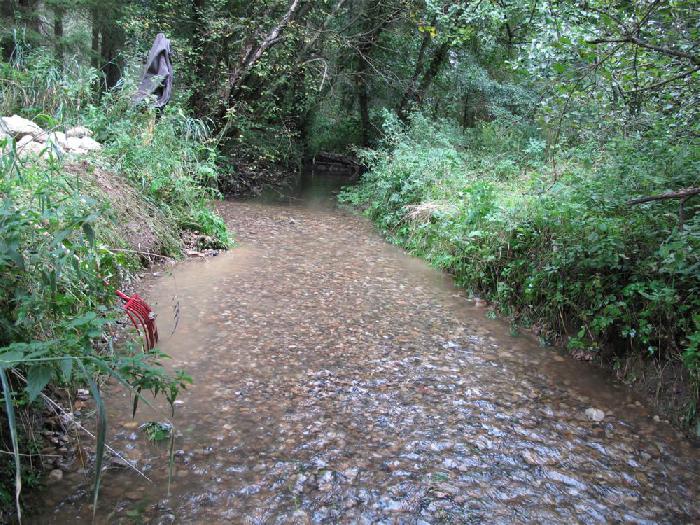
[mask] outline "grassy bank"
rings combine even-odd
[[[189,117],[175,104],[160,114],[146,107],[131,107],[127,88],[114,90],[99,97],[91,86],[96,76],[94,70],[76,65],[62,69],[38,54],[22,62],[0,63],[0,115],[18,114],[56,132],[77,125],[87,126],[102,145],[102,150],[80,158],[51,154],[48,158],[19,154],[12,137],[1,138],[0,175],[0,365],[3,405],[0,441],[8,454],[0,456],[0,521],[8,521],[10,508],[22,506],[19,488],[41,484],[40,467],[48,468],[41,454],[44,439],[37,433],[50,402],[81,386],[90,389],[98,417],[95,468],[98,473],[104,445],[105,416],[100,395],[100,384],[107,376],[128,386],[136,397],[146,392],[165,396],[171,403],[189,379],[182,371],[167,375],[160,363],[166,356],[157,351],[143,353],[137,333],[120,346],[114,346],[115,322],[124,319],[113,291],[127,284],[130,276],[155,255],[181,256],[183,245],[181,233],[193,230],[211,237],[211,242],[223,247],[230,243],[223,221],[210,209],[209,202],[215,195],[215,150],[209,145],[208,130],[202,122]]]
[[[635,198],[690,186],[697,181],[700,150],[691,144],[668,145],[661,130],[551,152],[537,130],[514,122],[496,121],[465,131],[445,122],[433,123],[417,114],[408,127],[389,116],[381,146],[362,155],[370,168],[359,186],[346,190],[340,199],[360,207],[394,242],[453,274],[458,284],[492,302],[496,310],[521,325],[534,328],[545,345],[563,341],[576,357],[600,360],[618,369],[625,378],[634,381],[650,370],[675,370],[674,379],[660,375],[654,386],[683,426],[696,424],[700,370],[700,198],[685,201],[681,223],[678,200],[669,199],[638,205],[628,203]]]

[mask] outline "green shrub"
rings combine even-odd
[[[66,173],[58,162],[19,164],[11,152],[0,157],[0,272],[3,277],[0,281],[0,373],[2,377],[6,422],[12,430],[12,439],[4,444],[6,449],[13,449],[16,455],[2,457],[4,470],[13,459],[20,470],[19,445],[32,446],[17,430],[16,410],[28,410],[47,385],[66,386],[83,383],[91,386],[99,411],[103,410],[96,381],[98,377],[111,376],[130,387],[137,397],[143,390],[164,394],[171,403],[189,378],[180,372],[168,376],[159,364],[164,354],[157,351],[143,353],[135,340],[124,348],[115,349],[104,335],[116,319],[123,317],[114,304],[114,287],[105,283],[118,281],[127,262],[124,255],[111,251],[103,242],[105,232],[98,229],[109,203],[92,199],[80,179]],[[0,500],[12,499],[14,479],[5,476],[0,483]],[[98,459],[104,446],[104,428],[99,427]],[[25,482],[34,478],[36,473],[24,470]],[[100,421],[106,416],[101,412]]]
[[[95,132],[95,138],[106,146],[100,158],[105,168],[124,175],[150,200],[176,221],[181,228],[193,229],[214,237],[222,247],[228,246],[230,241],[222,221],[211,211],[209,204],[212,199],[218,197],[217,182],[217,151],[209,138],[209,131],[202,121],[187,116],[180,107],[170,106],[161,112],[141,106],[133,107],[126,89],[107,93],[99,106],[90,106],[82,121]]]
[[[95,498],[99,489],[102,453],[105,445],[105,414],[98,384],[109,376],[130,388],[136,402],[142,393],[161,394],[171,403],[190,380],[181,370],[168,375],[160,364],[166,356],[157,350],[143,353],[136,332],[124,347],[112,346],[113,323],[124,316],[115,303],[115,289],[127,272],[135,269],[136,258],[120,248],[125,241],[109,199],[126,198],[125,209],[137,215],[142,210],[161,210],[148,220],[158,222],[159,250],[180,249],[179,229],[193,229],[212,236],[223,247],[230,243],[224,222],[208,206],[216,191],[216,150],[210,142],[207,127],[175,106],[159,113],[144,107],[132,107],[126,89],[117,89],[96,100],[93,89],[94,71],[76,64],[61,71],[49,58],[31,54],[26,60],[0,64],[2,113],[20,113],[47,127],[65,128],[79,123],[90,127],[105,148],[80,166],[68,169],[59,159],[20,161],[9,138],[0,141],[0,258],[0,374],[4,407],[2,427],[11,429],[10,434],[0,433],[4,448],[15,453],[0,458],[0,472],[16,471],[16,479],[4,475],[0,481],[0,506],[14,501],[14,488],[35,480],[37,474],[19,459],[35,444],[27,438],[32,429],[23,427],[15,413],[25,411],[29,415],[41,392],[51,393],[52,388],[82,384],[91,388],[98,413]],[[106,194],[92,174],[96,165],[123,179],[128,195]]]
[[[522,322],[546,327],[542,335],[550,340],[574,325],[578,327],[568,346],[594,352],[611,347],[618,358],[635,353],[662,359],[682,359],[694,383],[696,398],[699,381],[698,354],[700,299],[700,205],[686,202],[683,228],[679,228],[678,201],[669,200],[636,206],[626,204],[631,198],[691,186],[700,165],[700,151],[689,144],[670,144],[651,130],[648,135],[611,141],[602,153],[596,145],[584,145],[560,153],[555,174],[549,169],[542,141],[528,129],[512,129],[513,124],[496,121],[466,133],[446,123],[432,124],[418,114],[406,129],[389,116],[382,145],[375,150],[362,153],[370,169],[359,186],[345,190],[340,199],[359,206],[399,244],[454,274],[459,284],[492,300],[500,311]]]

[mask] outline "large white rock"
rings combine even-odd
[[[45,140],[46,136],[46,132],[41,127],[29,120],[17,115],[13,115],[13,116],[1,118],[2,122],[0,126],[4,131],[15,138],[19,138],[26,135],[29,135],[36,139]]]
[[[70,129],[65,133],[59,131],[53,132],[47,132],[33,122],[16,115],[9,117],[0,117],[0,139],[7,137],[14,138],[19,155],[24,156],[32,154],[47,158],[52,154],[61,157],[65,152],[78,156],[85,155],[92,151],[100,150],[103,145],[91,138],[92,131],[82,126],[78,126]]]
[[[19,154],[23,156],[29,154],[38,155],[43,158],[47,158],[49,154],[49,148],[47,144],[33,141],[31,141],[21,146],[21,151],[18,144],[18,150]]]
[[[16,146],[18,150],[22,149],[23,148],[29,143],[33,141],[33,137],[30,135],[25,135],[20,138],[20,139],[16,141]]]
[[[55,144],[56,144],[62,148],[65,148],[66,140],[67,138],[65,133],[58,131],[50,134],[48,140]]]
[[[67,130],[66,135],[68,137],[78,137],[76,138],[90,137],[93,135],[92,131],[85,127],[81,126],[77,126]]]
[[[66,137],[64,146],[68,153],[77,153],[85,151],[82,147],[82,139],[78,137]]]
[[[90,137],[86,136],[81,139],[82,148],[89,151],[94,151],[99,150],[103,147],[101,144]]]
[[[86,152],[98,150],[102,148],[101,144],[89,137],[83,137],[81,138],[73,136],[68,136],[65,140],[65,149],[70,153],[84,154]]]
[[[57,157],[61,157],[65,154],[63,143],[65,143],[65,136],[62,132],[51,133],[46,143],[47,148]],[[63,135],[62,140],[58,135]]]

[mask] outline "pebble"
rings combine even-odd
[[[605,412],[599,409],[591,407],[591,408],[586,409],[585,414],[590,420],[597,422],[604,420],[605,416]]]
[[[145,297],[164,312],[158,317],[162,334],[168,334],[173,295],[182,305],[182,321],[173,337],[162,337],[161,349],[172,357],[173,368],[184,368],[195,380],[186,392],[187,410],[178,410],[173,420],[176,432],[175,484],[166,508],[144,511],[143,522],[158,523],[158,515],[171,514],[184,523],[365,523],[369,524],[506,523],[625,523],[632,514],[638,523],[700,522],[696,492],[700,482],[700,463],[695,448],[685,448],[668,426],[654,424],[644,411],[625,407],[635,399],[593,368],[541,348],[524,334],[512,339],[506,326],[465,302],[443,275],[385,243],[361,217],[331,210],[237,202],[220,205],[241,246],[207,261],[193,259],[142,283]],[[131,429],[118,427],[112,447],[144,451],[138,465],[155,482],[151,485],[128,468],[112,469],[107,475],[114,492],[106,494],[98,508],[98,522],[129,522],[126,512],[140,506],[124,496],[132,491],[139,502],[166,498],[168,443],[129,442]],[[65,490],[45,521],[60,523],[89,522],[89,472]],[[130,404],[109,406],[116,422],[131,420]],[[160,396],[153,404],[168,408]],[[299,223],[290,227],[289,215]]]
[[[135,501],[142,499],[143,495],[142,492],[138,491],[129,491],[124,494],[125,497],[130,500]]]
[[[88,390],[84,389],[80,388],[82,389],[77,389],[76,395],[77,399],[84,401],[88,399],[90,394]]]
[[[49,472],[48,478],[49,482],[58,482],[62,480],[64,474],[62,470],[58,469],[54,469]]]

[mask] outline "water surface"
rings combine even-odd
[[[699,451],[664,423],[653,422],[652,415],[630,392],[593,367],[563,358],[526,336],[510,337],[507,324],[486,318],[486,311],[468,300],[445,276],[383,241],[364,219],[334,208],[294,199],[291,205],[225,201],[219,207],[240,245],[219,257],[185,262],[146,281],[146,296],[159,312],[160,348],[173,357],[169,367],[186,368],[195,382],[183,396],[174,421],[177,429],[175,471],[171,497],[167,497],[167,448],[147,442],[131,421],[128,396],[113,386],[110,397],[110,440],[153,480],[153,484],[115,463],[105,473],[98,515],[99,523],[531,523],[677,523],[698,521]],[[44,495],[44,505],[54,510],[36,523],[90,523],[90,476],[77,465]],[[173,298],[180,303],[179,326],[171,337]],[[164,416],[145,407],[136,416],[139,423]],[[593,423],[584,413],[592,407],[605,411],[605,420]]]

